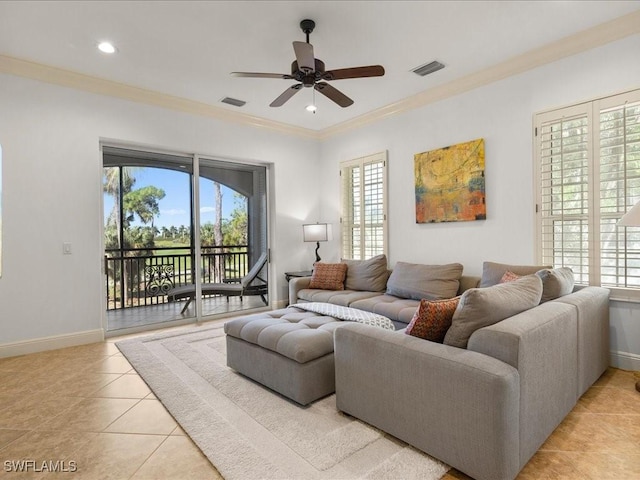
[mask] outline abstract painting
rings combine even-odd
[[[486,219],[485,191],[485,167],[484,138],[413,155],[414,156],[416,214],[416,223],[429,223],[469,221]]]

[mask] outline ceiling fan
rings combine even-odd
[[[273,107],[280,107],[304,87],[312,87],[317,91],[344,108],[353,104],[353,100],[331,85],[327,81],[357,78],[383,76],[386,70],[380,65],[376,65],[347,68],[326,71],[324,62],[314,57],[313,47],[309,42],[309,35],[316,28],[313,20],[306,19],[301,21],[300,27],[306,35],[306,42],[293,41],[293,46],[296,59],[291,66],[291,74],[264,73],[250,72],[231,72],[235,77],[292,79],[299,82],[286,90],[269,105]]]

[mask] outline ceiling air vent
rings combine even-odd
[[[415,69],[411,70],[418,75],[425,76],[441,69],[445,67],[443,64],[437,61],[433,61],[431,62],[415,68]]]
[[[245,106],[246,102],[241,100],[229,97],[225,97],[220,101],[223,103],[231,105],[238,107],[240,107]]]

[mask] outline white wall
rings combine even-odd
[[[313,245],[303,245],[300,224],[320,220],[332,222],[335,240],[321,245],[323,260],[339,259],[339,162],[384,150],[389,151],[389,191],[390,263],[405,261],[428,263],[461,262],[467,274],[479,274],[484,260],[529,264],[535,260],[532,146],[532,119],[535,112],[640,87],[640,36],[635,36],[463,94],[318,142],[85,93],[7,75],[0,75],[0,143],[3,147],[3,274],[0,280],[0,345],[99,330],[101,314],[101,180],[99,140],[105,138],[221,157],[273,163],[275,184],[272,278],[276,280],[275,300],[287,298],[283,271],[306,268],[313,257]],[[413,154],[481,137],[485,139],[486,163],[487,221],[417,225],[414,217]],[[611,342],[614,364],[640,370],[640,305],[611,302]],[[72,242],[73,255],[62,256],[62,242]]]
[[[484,260],[512,263],[531,263],[535,261],[535,230],[533,180],[533,115],[537,112],[640,87],[640,36],[637,35],[447,99],[443,100],[329,139],[322,143],[323,177],[325,186],[321,217],[338,225],[340,204],[338,162],[388,149],[389,197],[389,259],[391,267],[398,261],[437,263],[461,262],[466,274],[480,275]],[[487,221],[435,224],[415,224],[413,154],[471,140],[485,138]],[[634,305],[611,302],[611,344],[615,362],[626,368],[640,369],[640,308]],[[339,258],[339,243],[335,241],[325,248],[325,256]]]
[[[47,338],[100,332],[102,311],[101,238],[102,200],[100,139],[109,139],[169,149],[180,152],[208,154],[218,157],[272,163],[274,172],[274,229],[272,233],[272,279],[276,281],[275,300],[287,299],[283,271],[300,269],[311,258],[302,246],[301,224],[318,218],[319,187],[306,179],[318,176],[319,142],[171,111],[60,87],[8,75],[0,75],[0,143],[3,149],[3,267],[0,282],[0,347]],[[62,242],[72,243],[72,255],[62,255]]]

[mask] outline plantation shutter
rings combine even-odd
[[[341,228],[342,258],[349,259],[367,259],[386,252],[386,152],[373,155],[342,163],[341,168],[342,199],[341,206]]]
[[[640,89],[630,92],[536,115],[535,119],[536,135],[535,149],[538,188],[536,201],[537,221],[537,252],[539,261],[556,267],[565,266],[572,268],[577,283],[606,286],[612,290],[611,299],[640,300],[640,227],[626,227],[618,225],[619,219],[640,200]]]
[[[541,221],[541,236],[540,240],[542,263],[559,267],[572,267],[577,283],[588,283],[589,279],[589,147],[589,124],[587,112],[577,109],[568,116],[555,117],[551,115],[539,124],[537,129],[540,193],[539,205]]]
[[[599,183],[600,199],[600,240],[601,282],[602,286],[623,287],[640,287],[640,228],[630,227],[620,227],[616,225],[618,221],[640,198],[640,102],[623,103],[623,98],[615,97],[599,103],[599,151],[600,179]],[[617,104],[611,107],[606,104]]]

